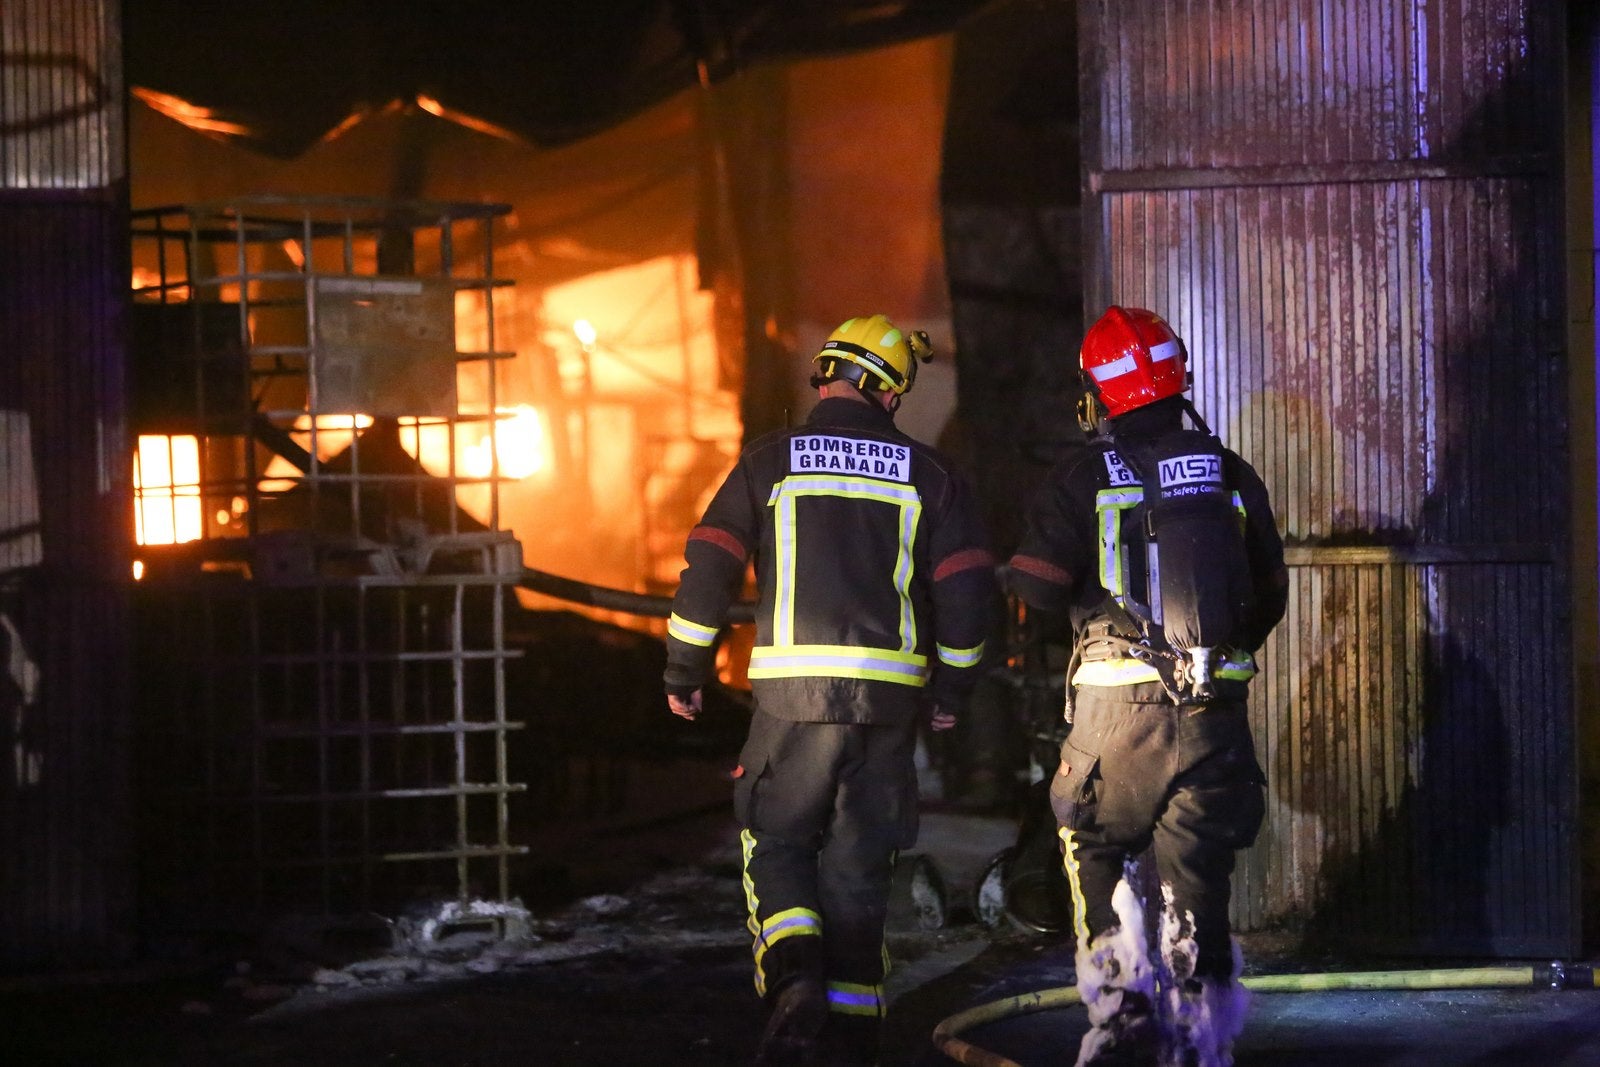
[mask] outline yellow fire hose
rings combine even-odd
[[[1248,990],[1265,993],[1355,990],[1438,989],[1546,987],[1556,989],[1600,985],[1593,968],[1585,966],[1566,966],[1558,961],[1548,965],[1507,966],[1401,971],[1340,972],[1245,976],[1241,982]],[[1064,986],[1024,993],[969,1008],[945,1018],[933,1029],[932,1042],[948,1058],[973,1067],[1022,1067],[1015,1061],[974,1045],[956,1036],[964,1031],[1005,1018],[1071,1006],[1082,1002],[1075,986]]]

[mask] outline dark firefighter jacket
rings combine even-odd
[[[1102,514],[1097,513],[1097,498],[1111,483],[1104,456],[1109,446],[1099,439],[1077,451],[1055,468],[1033,501],[1023,539],[1009,565],[1011,588],[1031,606],[1050,611],[1070,610],[1076,630],[1100,624],[1124,631],[1126,618],[1111,620],[1102,569]],[[1242,699],[1254,667],[1253,657],[1286,610],[1288,579],[1282,545],[1264,484],[1251,466],[1233,451],[1223,448],[1223,480],[1236,492],[1245,515],[1244,537],[1254,599],[1228,651],[1247,654],[1227,657],[1216,684],[1219,699]],[[1134,702],[1164,702],[1164,692],[1148,666],[1137,661],[1107,660],[1084,665],[1074,677],[1075,683],[1121,687],[1121,698]],[[1180,426],[1183,412],[1177,397],[1127,413],[1112,423],[1118,440],[1131,443],[1152,440]],[[1119,517],[1116,527],[1133,549],[1124,556],[1137,572],[1132,584],[1142,585],[1142,505]]]
[[[955,709],[976,682],[995,603],[994,560],[970,490],[941,454],[899,432],[884,409],[849,398],[826,398],[819,402],[803,427],[769,433],[747,446],[686,542],[686,563],[669,622],[666,688],[680,695],[698,687],[713,674],[713,642],[753,560],[757,583],[756,638],[748,673],[758,705],[769,714],[800,722],[901,723],[932,700]]]

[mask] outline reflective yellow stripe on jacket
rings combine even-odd
[[[962,668],[975,666],[981,661],[985,648],[985,642],[980,641],[978,645],[971,648],[961,649],[952,648],[941,644],[936,644],[937,654],[940,662],[952,667]]]
[[[920,687],[927,683],[927,657],[913,653],[848,646],[818,645],[758,646],[752,650],[748,675],[751,679],[790,677],[840,677],[886,681]]]
[[[913,485],[845,475],[790,475],[774,485],[768,502],[775,510],[774,606],[771,644],[753,648],[748,675],[752,680],[788,677],[838,677],[884,681],[922,688],[927,681],[927,657],[915,653],[918,637],[911,593],[914,568],[913,546],[923,507],[919,491]],[[798,498],[806,496],[834,496],[882,502],[898,509],[898,550],[894,572],[889,576],[898,599],[898,649],[795,643],[797,531],[795,509]]]
[[[1125,593],[1125,585],[1121,528],[1123,513],[1141,503],[1143,499],[1142,487],[1122,489],[1105,489],[1098,492],[1096,498],[1096,513],[1099,519],[1100,557],[1100,581],[1103,588],[1120,602]]]
[[[667,630],[669,635],[688,644],[704,647],[710,647],[719,631],[715,628],[693,622],[675,613],[670,613]]]

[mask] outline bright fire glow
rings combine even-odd
[[[131,286],[134,294],[144,294],[147,298],[159,294],[163,285],[162,275],[156,270],[141,266],[134,266],[131,275]],[[169,278],[166,290],[166,300],[174,302],[188,300],[188,286]]]
[[[448,107],[435,98],[424,94],[419,94],[414,98],[418,107],[429,113],[474,131],[508,141],[518,141],[517,136],[505,128],[463,112]]]
[[[544,470],[548,463],[548,446],[542,417],[536,409],[525,404],[497,414],[495,435],[484,434],[477,443],[463,449],[461,465],[464,473],[472,477],[489,477],[492,471],[493,452],[498,453],[501,478],[522,479]]]
[[[133,85],[129,91],[159,113],[197,131],[235,135],[249,135],[253,132],[248,126],[219,119],[211,109],[190,103],[176,96]]]
[[[173,544],[198,540],[202,534],[202,517],[199,490],[199,458],[198,439],[193,436],[140,435],[134,461],[136,540],[138,544]]]
[[[315,417],[314,424],[319,433],[332,430],[364,429],[371,426],[374,420],[372,416],[365,414],[320,414]],[[293,424],[296,431],[309,431],[313,426],[313,419],[308,413],[297,416]]]
[[[494,453],[498,453],[500,478],[515,480],[523,479],[547,470],[549,465],[550,443],[545,421],[539,410],[527,405],[520,405],[514,408],[499,410],[493,438],[484,427],[475,441],[467,438],[472,429],[465,424],[457,424],[456,474],[466,477],[487,478],[492,474]],[[406,423],[401,426],[401,443],[432,475],[443,476],[449,472],[449,428],[444,423]]]
[[[586,349],[594,345],[598,336],[596,329],[588,319],[577,319],[573,325],[573,332],[580,343]]]
[[[312,450],[312,428],[316,430],[315,451],[319,462],[325,462],[349,448],[357,430],[363,430],[373,425],[374,417],[363,413],[321,413],[314,418],[307,412],[295,417],[291,430],[291,438],[308,451]],[[286,458],[275,454],[267,463],[257,487],[259,492],[273,494],[289,492],[299,485],[305,474]],[[244,507],[242,500],[236,500],[233,505],[234,514],[242,514]]]
[[[302,414],[296,417],[291,435],[294,441],[310,452],[313,448],[312,431],[315,427],[315,451],[320,462],[325,462],[349,448],[359,430],[365,430],[373,424],[373,417],[366,414],[324,414],[316,415],[314,420],[310,414]]]

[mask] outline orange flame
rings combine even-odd
[[[175,544],[198,540],[202,535],[202,517],[199,493],[199,440],[193,436],[140,435],[134,461],[136,542],[140,544]]]

